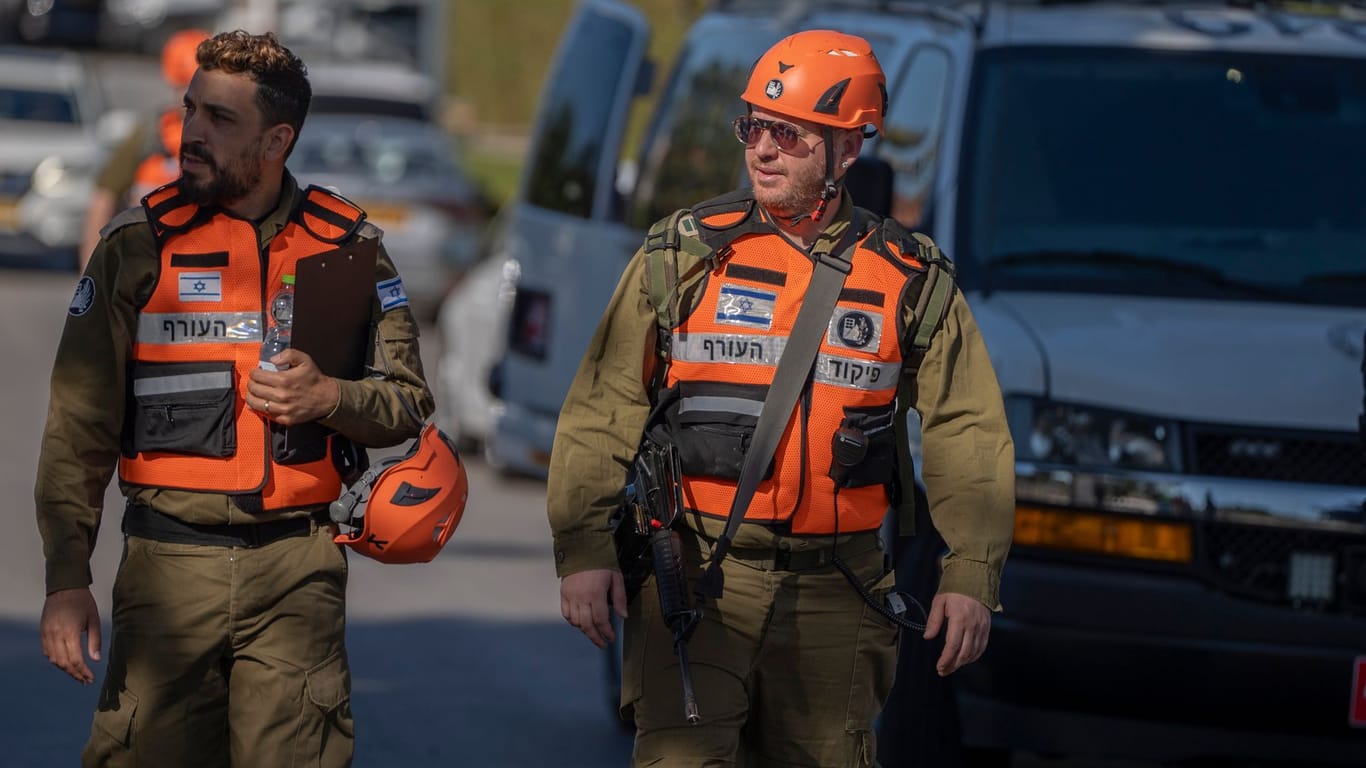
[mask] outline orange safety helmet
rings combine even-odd
[[[851,129],[872,126],[875,132],[881,130],[887,103],[885,75],[868,41],[860,37],[831,30],[808,30],[788,36],[771,47],[755,64],[741,98],[752,105],[834,128]]]
[[[172,34],[163,46],[161,53],[161,69],[163,78],[168,85],[177,89],[187,87],[198,67],[196,52],[200,43],[210,38],[209,32],[198,29],[185,29]]]
[[[403,456],[384,459],[367,470],[329,509],[333,521],[354,527],[352,531],[335,536],[334,542],[352,547],[358,553],[385,563],[415,563],[431,561],[444,546],[462,518],[468,495],[468,479],[463,462],[449,437],[429,422]],[[366,498],[364,511],[358,516],[354,512],[362,497]]]

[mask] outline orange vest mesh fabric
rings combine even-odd
[[[218,458],[146,451],[120,460],[120,479],[134,485],[223,493],[262,493],[264,509],[280,509],[331,502],[339,496],[341,480],[328,451],[323,460],[285,466],[272,461],[270,426],[264,415],[245,406],[249,372],[258,365],[267,294],[281,285],[283,276],[295,273],[297,260],[331,250],[337,245],[315,236],[294,219],[272,239],[265,274],[255,224],[220,212],[187,228],[198,212],[197,206],[179,203],[176,184],[152,192],[144,201],[156,226],[162,229],[159,280],[147,304],[140,311],[133,349],[133,362],[232,362],[235,393],[233,407],[238,448],[232,457]],[[316,187],[307,193],[307,202],[321,206],[339,221],[359,222],[362,211]],[[220,279],[220,301],[184,300],[181,283],[193,287],[201,276]],[[218,263],[226,251],[226,264],[206,269],[195,256],[218,255]],[[329,224],[328,233],[345,234],[345,230]]]
[[[887,406],[894,402],[902,363],[898,322],[901,297],[909,278],[907,268],[921,268],[910,255],[900,264],[861,245],[853,254],[853,267],[819,350],[815,380],[811,386],[809,415],[804,419],[800,400],[786,426],[775,453],[773,475],[760,484],[746,513],[746,521],[790,524],[792,534],[830,534],[836,529],[835,483],[828,475],[832,459],[832,438],[848,407]],[[774,351],[784,346],[813,274],[813,261],[776,234],[742,236],[733,243],[733,252],[721,269],[708,275],[700,305],[673,330],[674,352],[665,384],[672,387],[683,381],[707,381],[770,385],[777,361],[753,352],[756,340]],[[838,495],[838,531],[842,533],[878,528],[890,503],[885,484],[841,489]],[[682,486],[686,506],[711,517],[726,518],[735,494],[736,481],[714,477],[686,476]],[[723,303],[733,304],[736,296],[773,294],[771,326],[766,329],[723,321]],[[842,342],[838,325],[846,320],[876,327],[876,338],[862,348]],[[745,279],[742,269],[728,275],[737,266],[785,273],[784,285]]]

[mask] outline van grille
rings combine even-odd
[[[1247,478],[1335,485],[1366,486],[1366,451],[1357,435],[1351,433],[1291,432],[1272,430],[1235,430],[1224,427],[1192,425],[1189,431],[1191,465],[1189,471],[1193,474],[1209,476]]]
[[[1287,606],[1304,612],[1366,616],[1366,535],[1324,531],[1310,531],[1267,526],[1229,524],[1210,521],[1201,526],[1200,559],[1210,581],[1224,591],[1257,601]]]

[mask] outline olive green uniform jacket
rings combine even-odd
[[[127,376],[139,309],[150,297],[159,275],[160,259],[151,228],[134,208],[116,217],[104,231],[86,273],[95,283],[94,303],[84,315],[67,317],[53,367],[47,423],[42,443],[35,492],[38,525],[44,544],[47,592],[88,586],[92,580],[89,562],[99,528],[105,490],[116,468],[126,406]],[[419,356],[417,323],[406,305],[381,313],[377,297],[372,312],[373,339],[367,361],[368,378],[340,382],[340,403],[321,423],[365,447],[389,446],[417,435],[422,425],[413,415],[425,418],[435,409]],[[206,524],[244,523],[311,514],[314,508],[254,514],[230,495],[120,485],[128,499],[187,522]],[[304,193],[286,172],[279,205],[257,225],[263,249],[286,224],[289,215]],[[376,282],[394,277],[398,272],[381,245],[376,271]],[[356,236],[375,239],[382,233],[367,223]]]
[[[969,307],[956,287],[946,314],[914,379],[904,377],[897,397],[913,404],[921,419],[922,475],[934,524],[948,545],[939,591],[970,595],[991,609],[999,610],[999,581],[1014,530],[1014,453],[997,380]],[[653,362],[657,320],[645,282],[646,264],[642,248],[628,264],[583,359],[560,412],[549,469],[547,501],[558,573],[561,577],[584,570],[617,567],[613,537],[607,523],[611,512],[622,503],[628,467],[637,449],[651,404],[647,387]],[[782,534],[765,525],[745,523],[735,538],[732,547],[784,547]],[[830,240],[843,231],[835,223],[850,220],[853,211],[846,194],[839,213],[821,237]],[[703,519],[704,534],[716,538],[724,527],[724,521]],[[906,319],[914,317],[914,295],[901,310]],[[803,536],[806,545],[823,543]]]

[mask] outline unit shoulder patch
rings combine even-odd
[[[80,317],[87,313],[93,305],[96,292],[96,285],[92,277],[85,275],[78,282],[68,310],[69,316]]]

